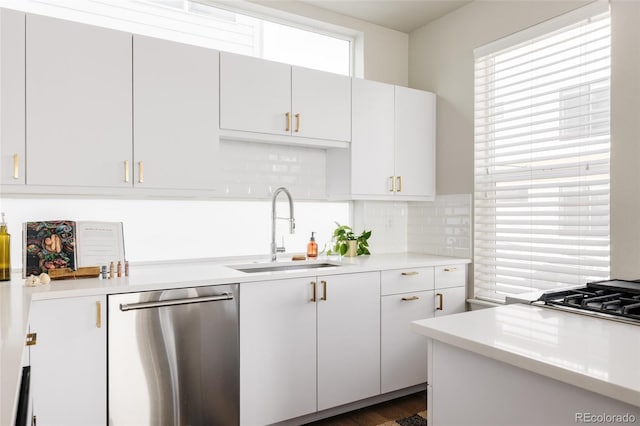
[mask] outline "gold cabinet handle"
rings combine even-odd
[[[390,188],[389,192],[395,192],[395,180],[394,176],[390,176],[389,178],[391,182],[391,190]]]
[[[323,286],[323,294],[321,298],[319,299],[326,301],[327,299],[327,282],[323,280],[321,283]]]
[[[397,176],[397,178],[396,178],[398,183],[397,184],[397,192],[401,192],[402,190],[402,176]]]
[[[317,284],[315,281],[311,281],[310,283],[312,287],[312,296],[310,300],[310,302],[316,302],[317,290]]]
[[[285,131],[289,132],[291,127],[291,114],[292,113],[288,112],[284,115],[286,115],[286,126]]]
[[[457,268],[453,267],[449,268],[444,268],[444,272],[452,272],[457,270]]]
[[[17,153],[13,155],[13,179],[19,179],[19,156]]]
[[[129,160],[125,160],[124,163],[124,181],[127,183],[131,182],[130,181],[130,175]]]
[[[419,274],[419,272],[415,271],[411,271],[407,272],[402,272],[401,275],[406,276],[414,276]]]
[[[138,183],[144,183],[144,165],[142,161],[140,161],[138,162],[139,170],[139,176]]]
[[[101,311],[101,303],[100,301],[96,301],[96,326],[97,328],[101,328],[101,316],[102,318]]]
[[[413,296],[409,297],[402,297],[401,300],[404,301],[412,301],[419,300],[419,297],[417,296]]]
[[[437,293],[436,295],[438,298],[438,307],[435,309],[441,311],[443,310],[443,294],[441,293]]]
[[[301,122],[300,113],[296,113],[295,115],[296,121],[296,127],[294,131],[297,132],[301,131],[300,130],[300,126]]]
[[[26,337],[26,346],[32,346],[37,344],[37,333],[28,333]]]

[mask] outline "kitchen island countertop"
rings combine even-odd
[[[340,264],[339,266],[317,269],[246,273],[233,269],[227,265],[247,265],[272,264],[265,259],[247,258],[205,259],[162,264],[131,265],[131,276],[104,280],[95,278],[73,280],[55,281],[48,285],[25,288],[20,274],[13,274],[11,281],[0,283],[0,370],[2,378],[0,385],[0,425],[12,425],[17,399],[25,338],[28,328],[31,302],[38,300],[111,294],[165,289],[272,280],[278,279],[410,268],[438,266],[469,263],[471,259],[408,253],[361,256],[350,258],[319,258],[313,262],[327,262]]]
[[[429,338],[569,384],[636,406],[640,408],[640,326],[568,312],[523,304],[513,304],[412,322],[412,330]]]

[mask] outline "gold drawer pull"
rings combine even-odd
[[[297,132],[301,131],[300,130],[300,126],[301,122],[300,113],[296,113],[295,115],[296,121],[296,127],[294,131]]]
[[[310,283],[312,287],[312,296],[310,300],[310,302],[316,302],[317,290],[317,286],[315,281],[311,281]]]
[[[322,280],[321,283],[323,286],[323,294],[320,300],[322,300],[326,301],[327,299],[327,281]]]
[[[138,166],[139,164],[139,177],[138,182],[140,183],[144,183],[144,165],[142,161],[139,161]]]
[[[389,178],[391,182],[391,187],[389,191],[390,192],[395,192],[395,181],[394,176],[390,176]]]
[[[26,346],[32,346],[37,344],[37,333],[28,333],[27,335],[26,342]]]
[[[452,272],[457,270],[457,268],[453,267],[449,267],[451,268],[444,268],[444,272]]]
[[[412,301],[419,300],[419,297],[417,296],[413,296],[409,297],[402,297],[401,300],[404,301]]]
[[[96,326],[97,328],[101,328],[101,303],[100,301],[96,301]]]
[[[288,112],[284,115],[286,115],[286,126],[285,131],[289,132],[291,127],[291,114],[292,113]]]
[[[437,296],[439,300],[438,303],[438,307],[435,309],[441,311],[443,310],[443,294],[441,293],[437,293],[436,296]]]
[[[13,179],[19,179],[19,156],[17,153],[13,155]]]
[[[130,179],[130,175],[129,160],[125,160],[124,163],[124,182],[129,183]]]
[[[401,192],[402,190],[402,176],[398,176],[397,179],[398,183],[397,187],[398,186],[397,192]]]
[[[411,271],[407,272],[402,272],[401,275],[406,276],[412,276],[419,275],[419,272],[415,271]]]

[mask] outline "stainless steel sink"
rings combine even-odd
[[[261,263],[238,265],[227,265],[228,267],[242,272],[249,273],[272,272],[299,271],[302,270],[336,267],[342,266],[341,264],[326,262],[320,262],[312,261],[310,262],[301,261],[297,262],[277,263]]]

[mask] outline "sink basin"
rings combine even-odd
[[[326,262],[320,262],[312,261],[310,262],[300,261],[298,262],[276,263],[261,263],[238,265],[227,265],[228,267],[241,272],[249,273],[272,272],[295,271],[335,267],[341,266],[341,264]]]

